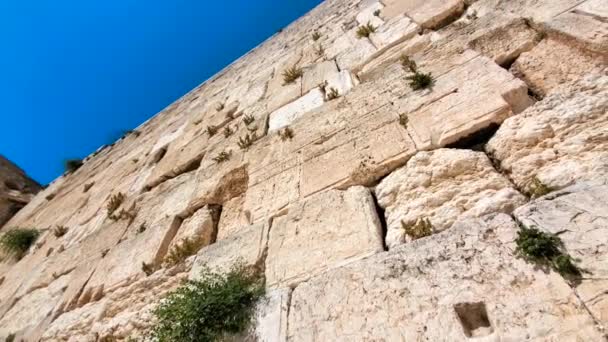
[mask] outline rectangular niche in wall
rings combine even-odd
[[[484,302],[478,302],[474,303],[461,303],[454,305],[454,309],[463,328],[465,336],[469,337],[476,337],[487,336],[493,333],[493,328],[488,317],[486,307]]]

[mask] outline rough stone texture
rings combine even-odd
[[[0,155],[0,228],[20,209],[28,203],[37,192],[41,189],[40,185],[28,177],[22,170]]]
[[[608,327],[608,295],[606,291],[608,284],[608,265],[606,261],[608,253],[608,182],[591,184],[581,183],[550,194],[516,210],[514,214],[518,221],[528,227],[534,227],[558,235],[565,245],[569,254],[576,259],[579,267],[584,270],[583,278],[580,283],[575,285],[575,291],[598,322],[602,324],[604,328]]]
[[[388,231],[385,243],[391,248],[413,238],[405,234],[404,225],[411,225],[422,219],[429,219],[435,233],[448,229],[459,219],[467,217],[478,217],[495,212],[510,213],[526,201],[525,197],[515,190],[506,178],[494,170],[490,161],[484,153],[463,150],[440,149],[430,152],[420,152],[410,159],[406,165],[386,177],[376,188],[376,193],[380,206],[384,207]]]
[[[369,190],[362,187],[353,187],[345,191],[329,191],[309,198],[305,201],[294,204],[285,215],[274,218],[269,236],[266,268],[267,286],[274,287],[293,286],[313,275],[348,263],[379,252],[383,250],[382,231]]]
[[[0,340],[10,333],[26,341],[125,341],[142,336],[151,323],[151,309],[185,278],[195,278],[204,265],[225,270],[239,261],[264,273],[269,299],[259,302],[253,327],[236,340],[253,341],[315,340],[319,341],[364,340],[495,341],[600,341],[602,332],[593,324],[606,322],[603,288],[605,185],[608,177],[606,1],[598,0],[381,0],[327,0],[141,125],[134,132],[86,157],[82,167],[53,181],[7,222],[5,227],[36,227],[43,233],[21,260],[6,259],[0,262]],[[587,276],[578,287],[570,287],[560,276],[532,267],[513,255],[514,224],[505,214],[514,210],[518,219],[538,222],[542,229],[569,228],[562,234],[569,249],[600,276]],[[412,91],[408,78],[413,74],[399,63],[404,54],[415,61],[420,72],[431,73],[435,81],[430,89]],[[172,267],[165,256],[188,237],[202,240],[199,252]],[[408,224],[426,216],[438,234],[412,241],[402,233],[401,219]],[[545,196],[524,207],[531,184],[543,183],[552,191],[579,181],[596,184]],[[120,192],[126,197],[117,210],[124,218],[112,221],[105,209],[110,198]],[[302,68],[303,76],[285,85],[283,73],[292,67]],[[367,39],[356,37],[358,26],[369,23],[377,28]],[[276,132],[288,124],[294,136],[284,140]],[[55,237],[52,229],[59,225],[69,228],[65,236]],[[329,100],[327,92],[337,88],[340,97]]]
[[[293,291],[289,316],[288,341],[382,340],[387,341],[413,340],[446,341],[465,341],[469,337],[486,337],[482,340],[514,340],[573,341],[577,339],[599,341],[602,337],[589,316],[567,284],[556,273],[544,274],[513,255],[516,224],[506,215],[500,214],[493,218],[460,221],[450,230],[320,275],[299,286]],[[484,303],[488,321],[474,317],[484,317],[475,306],[462,315],[466,319],[460,319],[455,309],[465,303]],[[474,323],[463,325],[462,321]]]
[[[528,190],[534,177],[544,184],[552,188],[561,188],[579,181],[599,179],[605,179],[608,175],[608,75],[596,71],[581,81],[561,88],[524,112],[507,120],[487,145],[488,152],[500,162],[500,168],[506,172],[519,188]]]

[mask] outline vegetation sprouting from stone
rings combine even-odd
[[[314,47],[315,54],[319,57],[320,57],[324,56],[325,52],[325,51],[322,45],[320,43],[319,45]]]
[[[6,336],[8,337],[5,338],[5,342],[14,342],[15,340],[16,334],[12,333]]]
[[[203,247],[204,243],[203,239],[190,238],[186,238],[179,243],[175,245],[165,257],[163,262],[166,267],[171,267],[176,265],[182,262],[192,255],[196,254],[201,247]]]
[[[244,121],[245,125],[249,125],[253,123],[255,120],[255,118],[251,115],[244,115],[243,118],[243,123]]]
[[[315,31],[314,33],[313,31],[312,37],[313,41],[316,41],[320,39],[321,38],[321,34],[320,33]]]
[[[231,156],[231,151],[225,152],[227,151],[223,151],[219,153],[218,154],[218,155],[212,159],[218,164],[229,160]]]
[[[534,227],[529,228],[521,224],[516,241],[516,252],[527,261],[550,267],[564,277],[572,277],[577,278],[581,276],[581,270],[574,264],[574,260],[566,251],[561,239],[555,235],[541,231]]]
[[[247,150],[253,144],[257,137],[255,132],[250,135],[249,133],[244,136],[245,137],[240,137],[238,142],[237,143],[237,144],[241,150]]]
[[[119,214],[111,214],[110,213],[109,218],[114,221],[125,220],[132,222],[135,218],[136,214],[134,210],[128,210],[122,209],[117,213]]]
[[[330,101],[338,98],[340,95],[337,89],[333,87],[330,87],[329,90],[326,95],[327,100]]]
[[[377,30],[376,29],[372,24],[368,22],[366,25],[359,26],[356,32],[358,38],[366,38],[370,36],[370,34],[375,32]]]
[[[414,74],[417,70],[417,65],[415,61],[405,54],[400,56],[400,63],[403,68],[407,71],[414,72]]]
[[[419,90],[429,88],[434,84],[434,79],[430,73],[425,73],[417,71],[412,75],[411,75],[406,78],[410,81],[409,83],[410,87],[414,90]]]
[[[402,228],[404,229],[406,235],[410,236],[414,240],[428,236],[432,235],[433,231],[433,226],[428,218],[418,218],[415,223],[411,224],[407,224],[403,221],[401,221]]]
[[[227,138],[231,136],[234,132],[230,127],[231,126],[226,126],[224,129],[223,133],[225,138]]]
[[[210,137],[214,136],[217,133],[218,129],[218,128],[212,125],[208,126],[207,126],[206,130]]]
[[[283,129],[278,131],[278,134],[282,141],[284,141],[291,140],[294,136],[294,132],[290,127],[286,127]]]
[[[218,103],[215,108],[218,112],[223,110],[225,106],[225,104],[223,103]]]
[[[212,271],[208,268],[204,268],[200,274],[199,280],[190,280],[167,296],[153,312],[156,321],[151,330],[151,338],[158,342],[171,342],[175,341],[193,342],[221,341],[245,331],[251,322],[257,301],[264,295],[263,279],[259,273],[241,265],[236,265],[226,272]]]
[[[17,259],[21,259],[40,235],[39,231],[35,229],[16,228],[9,230],[3,234],[0,238],[0,247],[4,253]]]
[[[405,128],[407,128],[407,125],[409,121],[409,119],[406,113],[402,113],[400,114],[399,115],[399,124]]]
[[[120,206],[123,202],[125,198],[124,193],[123,195],[120,191],[116,194],[112,194],[106,205],[108,216],[112,216],[112,215]]]
[[[535,198],[541,197],[555,190],[545,184],[539,179],[535,176],[530,183],[528,190],[530,197]]]
[[[152,264],[149,264],[145,262],[142,262],[142,268],[141,266],[142,271],[147,275],[145,276],[149,276],[155,272],[154,268]]]
[[[64,164],[66,172],[71,173],[75,171],[80,168],[83,164],[82,160],[78,159],[69,159],[64,162]]]
[[[55,237],[59,238],[63,236],[67,233],[68,229],[67,227],[59,225],[58,225],[53,229],[53,233]]]
[[[381,12],[379,8],[377,11],[376,9],[373,13],[374,16],[379,17],[379,16]]]
[[[282,77],[283,76],[284,85],[290,84],[294,82],[303,75],[303,73],[302,69],[297,67],[298,66],[293,66],[283,71]]]

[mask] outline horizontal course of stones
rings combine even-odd
[[[13,333],[27,341],[75,341],[124,340],[142,335],[152,322],[151,310],[163,295],[207,266],[222,270],[241,262],[264,272],[268,298],[261,302],[248,338],[266,341],[403,340],[457,341],[479,336],[494,340],[603,340],[608,319],[605,279],[608,159],[608,4],[600,0],[521,1],[406,0],[328,0],[119,140],[89,156],[79,170],[56,179],[3,227],[35,227],[44,231],[34,248],[22,260],[0,262],[0,337]],[[516,257],[514,240],[520,224],[560,234],[567,248],[588,272],[579,284],[569,283],[554,272],[544,272]],[[431,89],[411,90],[400,56],[408,55],[422,72],[431,73],[435,82]],[[196,241],[199,252],[174,266],[166,258],[186,241]],[[115,211],[127,216],[111,219],[105,204],[120,192],[125,198]],[[405,228],[428,221],[432,235],[418,238]],[[555,191],[538,199],[529,198],[538,182]],[[290,68],[300,68],[303,75],[287,85],[282,74]],[[377,29],[367,37],[357,37],[358,27],[369,24]],[[55,226],[69,227],[64,237],[52,234]]]

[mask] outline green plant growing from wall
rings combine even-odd
[[[373,14],[374,16],[379,17],[381,12],[381,11],[382,10],[378,9],[374,11]]]
[[[116,194],[111,195],[106,205],[108,216],[111,216],[121,205],[124,201],[125,197],[121,192],[119,192]]]
[[[375,32],[376,31],[376,27],[375,27],[369,22],[365,25],[359,26],[356,32],[357,37],[360,38],[367,38],[371,35],[370,34]]]
[[[330,87],[329,90],[326,95],[327,100],[330,101],[336,99],[340,97],[340,95],[337,89],[333,87]]]
[[[215,135],[217,133],[218,129],[218,128],[212,125],[208,126],[207,126],[206,130],[209,136],[211,137]]]
[[[68,228],[64,226],[58,225],[53,229],[53,233],[55,237],[59,238],[63,236],[68,232]]]
[[[253,123],[255,120],[255,118],[251,115],[244,115],[243,118],[243,123],[244,121],[245,125],[249,125]]]
[[[226,126],[224,129],[223,133],[225,138],[227,138],[231,136],[234,132],[230,127],[231,126]]]
[[[241,150],[248,150],[248,148],[252,146],[252,145],[255,141],[257,137],[256,133],[255,132],[250,135],[249,133],[244,136],[245,137],[240,137],[238,142],[237,143],[237,144]]]
[[[35,229],[16,228],[6,231],[0,238],[0,247],[7,255],[15,257],[18,260],[22,258],[27,252],[40,235],[39,231]]]
[[[293,139],[294,135],[294,131],[289,127],[288,126],[278,131],[278,134],[282,141],[285,141]]]
[[[66,172],[71,173],[75,172],[76,170],[80,168],[83,164],[82,160],[78,159],[69,159],[64,162],[64,164]]]
[[[415,223],[411,224],[405,224],[404,221],[401,221],[402,228],[404,229],[406,235],[410,236],[414,240],[418,239],[432,235],[434,230],[432,224],[428,218],[418,218]]]
[[[219,153],[218,154],[217,156],[213,158],[214,161],[219,164],[229,160],[231,156],[231,151],[225,152],[227,151],[223,151]]]
[[[417,71],[412,75],[411,75],[406,78],[410,81],[409,83],[410,87],[415,91],[432,87],[434,84],[434,79],[430,73],[424,73]]]
[[[408,56],[404,54],[400,56],[400,63],[404,70],[412,72],[415,73],[417,70],[417,65],[415,61]]]
[[[236,265],[226,272],[211,271],[208,267],[203,269],[198,280],[190,280],[167,296],[153,312],[156,322],[151,331],[151,336],[154,341],[161,342],[201,342],[226,340],[230,335],[234,335],[244,332],[251,322],[256,304],[264,294],[263,278],[256,272],[241,265]]]
[[[399,124],[405,128],[407,128],[407,126],[409,122],[409,119],[407,115],[408,114],[402,113],[400,114],[399,115]]]
[[[313,41],[317,41],[318,40],[321,38],[321,34],[319,32],[315,31],[314,33],[313,31],[312,37]]]
[[[530,196],[530,197],[535,198],[541,197],[555,190],[555,189],[552,188],[543,183],[541,180],[536,177],[534,177],[531,181],[528,187],[528,192]]]
[[[292,66],[284,71],[282,75],[283,77],[284,85],[290,84],[295,82],[298,78],[302,77],[303,73],[302,69],[295,66]]]
[[[581,270],[574,264],[574,260],[566,251],[561,239],[555,235],[541,231],[534,227],[529,228],[521,224],[516,241],[516,252],[527,261],[550,267],[564,277],[577,278],[581,277]]]
[[[202,239],[190,238],[186,238],[179,243],[175,245],[165,257],[163,262],[166,267],[171,267],[176,265],[182,262],[191,256],[197,253],[200,248],[204,246],[204,242]]]

